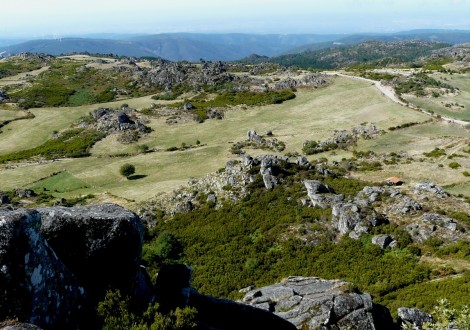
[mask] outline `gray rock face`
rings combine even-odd
[[[243,299],[244,303],[261,309],[268,310],[292,323],[299,329],[317,329],[321,328],[336,329],[378,329],[374,321],[373,313],[374,309],[370,294],[346,293],[345,288],[350,284],[343,281],[330,281],[312,277],[289,277],[285,282],[278,284],[253,290],[247,293]]]
[[[139,270],[143,237],[143,226],[137,215],[117,205],[111,204],[105,204],[86,207],[75,207],[71,208],[61,207],[41,208],[37,209],[42,218],[40,232],[56,252],[60,260],[89,287],[101,288],[106,284],[130,290],[134,282],[134,276]]]
[[[30,210],[5,211],[0,209],[0,319],[17,318],[50,329],[68,328],[69,324],[78,324],[88,299],[84,289],[76,278],[59,259],[55,252],[40,233],[41,215],[36,211]]]
[[[266,189],[272,189],[279,184],[279,180],[276,176],[275,167],[279,167],[282,163],[287,161],[289,159],[286,157],[269,155],[265,155],[259,159],[260,161],[260,173],[263,179]]]
[[[314,180],[305,180],[303,183],[307,190],[308,197],[310,198],[311,204],[314,208],[316,206],[324,209],[338,203],[342,201],[344,197],[343,195],[335,195],[333,190],[327,186],[323,185],[320,181]]]
[[[60,329],[93,328],[96,314],[95,308],[97,301],[101,300],[105,291],[110,288],[116,288],[146,306],[155,297],[148,275],[140,265],[143,228],[141,221],[134,213],[112,204],[105,204],[86,207],[48,207],[35,210],[0,210],[0,319],[15,318],[35,324],[46,329]]]
[[[386,248],[388,246],[392,243],[393,239],[390,236],[386,235],[377,235],[372,237],[372,244],[374,244],[378,246],[382,249]]]
[[[425,192],[433,194],[437,196],[437,197],[444,198],[448,197],[449,195],[443,188],[436,184],[431,182],[423,182],[415,185],[415,193],[419,194]]]
[[[405,227],[412,237],[414,241],[423,242],[432,236],[441,238],[453,242],[463,239],[469,239],[470,236],[464,232],[459,231],[457,224],[452,218],[433,213],[424,213],[421,217],[416,219]]]
[[[333,218],[332,220],[334,225],[342,235],[352,231],[349,235],[352,238],[357,239],[363,234],[369,232],[372,227],[375,227],[387,222],[387,219],[382,216],[377,214],[374,210],[366,206],[355,203],[338,203],[333,205],[332,212]]]
[[[401,321],[405,323],[413,325],[419,329],[422,329],[422,325],[426,322],[433,322],[433,319],[431,315],[416,308],[411,308],[401,307],[399,308],[398,309],[398,316]]]
[[[5,101],[9,99],[9,97],[5,91],[4,90],[0,90],[0,102],[1,102]]]

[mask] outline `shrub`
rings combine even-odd
[[[456,169],[462,166],[457,162],[450,162],[448,166],[452,169]]]
[[[121,166],[119,171],[121,175],[125,176],[127,178],[130,176],[135,173],[135,166],[131,164],[126,163]]]

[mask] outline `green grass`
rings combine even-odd
[[[470,297],[470,274],[466,273],[463,277],[454,279],[446,279],[438,281],[425,283],[414,284],[381,297],[376,298],[376,302],[383,304],[389,307],[393,315],[396,316],[398,308],[403,306],[420,308],[428,312],[431,312],[437,301],[446,297],[454,307],[459,307],[465,304],[468,304],[468,297]]]
[[[49,177],[39,181],[29,186],[29,188],[35,191],[44,191],[57,192],[61,193],[89,187],[85,182],[75,177],[67,171],[65,171],[53,175]]]
[[[39,157],[46,159],[53,159],[69,157],[73,158],[89,156],[91,147],[105,135],[94,130],[75,129],[71,129],[61,133],[59,137],[55,139],[50,139],[40,146],[30,149],[23,150],[3,155],[0,156],[0,163],[11,162],[17,162]]]
[[[191,122],[174,125],[167,125],[164,118],[153,118],[148,125],[154,130],[135,144],[123,145],[116,141],[115,136],[110,136],[98,142],[91,150],[92,157],[81,159],[71,159],[53,163],[0,170],[0,180],[5,188],[11,189],[37,180],[53,173],[66,169],[70,174],[88,183],[89,187],[63,193],[66,198],[84,194],[109,192],[115,195],[139,201],[148,199],[163,191],[169,191],[187,182],[189,177],[201,177],[222,167],[232,157],[229,151],[232,142],[245,140],[247,132],[254,129],[260,134],[272,129],[276,138],[286,143],[284,153],[301,151],[303,143],[307,140],[323,140],[330,137],[334,128],[350,129],[364,122],[374,122],[381,130],[411,122],[427,121],[427,116],[395,104],[382,96],[378,90],[366,82],[341,77],[335,79],[331,86],[320,89],[299,89],[296,98],[286,103],[226,111],[224,120],[210,120],[201,124]],[[33,109],[36,119],[9,124],[0,138],[0,154],[40,145],[49,139],[53,130],[60,131],[99,106],[95,105],[72,108],[48,109]],[[424,132],[429,145],[425,151],[431,150],[443,141],[430,139],[431,134],[457,134],[456,129],[438,129],[434,126],[419,125],[385,134],[377,140],[360,141],[361,144],[387,140],[394,149],[400,148],[400,143],[418,143],[420,134]],[[126,162],[136,165],[136,175],[148,175],[141,180],[125,180],[119,174],[119,167]],[[148,97],[125,100],[131,107],[146,108],[156,101]],[[198,139],[205,146],[184,151],[168,152],[162,151],[174,146],[194,145]],[[138,146],[143,144],[160,151],[138,154]],[[114,107],[119,106],[123,101],[100,105]],[[254,155],[266,152],[259,150],[249,150]],[[127,152],[129,157],[113,157]],[[346,154],[338,153],[339,161]]]
[[[463,120],[470,120],[470,76],[467,74],[451,74],[437,73],[430,76],[435,79],[458,88],[461,90],[458,95],[433,98],[435,97],[425,97],[405,96],[406,100],[426,110],[431,111],[437,114]],[[459,107],[447,108],[445,105],[451,103],[456,103],[465,107],[463,108]]]
[[[74,60],[55,59],[51,62],[49,70],[42,73],[36,78],[31,86],[27,86],[20,90],[11,92],[10,95],[13,101],[17,101],[22,100],[19,105],[26,109],[31,108],[69,106],[76,106],[95,103],[112,102],[117,94],[113,91],[115,88],[127,90],[131,96],[140,96],[153,93],[159,89],[150,87],[138,89],[128,86],[132,81],[130,74],[125,72],[119,73],[111,69],[107,70],[84,66],[86,62]]]

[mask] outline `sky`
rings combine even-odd
[[[330,34],[347,34],[365,32],[392,32],[416,29],[451,29],[470,30],[470,0],[227,0],[1,0],[0,38],[40,38],[99,33],[126,33],[149,34],[176,32],[222,33],[232,32],[265,34],[272,33],[288,34],[299,33]]]

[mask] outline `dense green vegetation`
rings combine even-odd
[[[344,67],[350,67],[351,69],[366,68],[382,68],[391,65],[396,65],[405,63],[409,64],[413,63],[422,57],[430,54],[433,50],[442,48],[449,45],[441,43],[431,43],[418,41],[388,42],[369,41],[357,45],[333,48],[304,52],[300,54],[292,54],[279,56],[271,59],[272,62],[287,66],[294,66],[307,69],[334,69]]]
[[[64,172],[55,173],[51,176],[35,183],[29,187],[35,191],[39,191],[62,192],[73,191],[77,189],[86,188],[87,184],[83,181],[77,178],[71,174],[67,171],[62,171]]]
[[[17,75],[17,74],[31,71],[39,69],[45,65],[42,61],[34,60],[25,61],[18,58],[13,58],[4,62],[0,62],[0,79],[5,77]]]
[[[162,313],[158,304],[150,305],[144,313],[134,313],[131,303],[127,297],[123,297],[119,291],[108,291],[104,300],[99,304],[97,312],[103,321],[103,330],[183,330],[196,329],[198,325],[194,322],[197,312],[195,309],[190,307],[178,308],[167,313]]]
[[[425,73],[421,72],[413,75],[407,79],[403,81],[399,81],[395,86],[395,90],[398,94],[413,93],[418,96],[422,96],[426,95],[425,88],[429,87],[434,88],[442,88],[447,89],[452,92],[455,92],[455,87],[437,80],[429,76]]]
[[[215,96],[213,99],[208,99],[208,95],[205,93],[200,94],[192,99],[191,100],[192,108],[198,120],[202,121],[208,118],[207,113],[210,108],[233,106],[243,104],[249,106],[258,106],[270,104],[279,104],[285,101],[295,98],[295,93],[290,90],[276,91],[270,90],[266,92],[236,91],[223,91]],[[182,107],[183,103],[179,103],[172,105],[175,107]]]
[[[444,298],[448,299],[452,306],[459,307],[465,304],[468,304],[468,298],[470,295],[470,273],[465,273],[462,277],[456,278],[445,279],[432,282],[420,283],[403,288],[387,294],[381,297],[376,297],[376,301],[389,307],[392,313],[396,313],[397,307],[408,306],[415,306],[418,308],[431,312],[437,300]]]
[[[69,157],[72,158],[88,156],[90,148],[98,141],[104,137],[104,134],[92,129],[89,130],[77,128],[64,131],[59,137],[52,139],[37,147],[3,155],[0,156],[0,163],[3,163],[11,161],[19,161],[26,160],[37,157],[41,157],[45,159],[52,159]]]
[[[85,66],[85,62],[75,61],[71,61],[56,59],[50,63],[50,69],[39,75],[32,86],[16,91],[10,93],[13,102],[18,102],[21,107],[26,109],[34,107],[46,107],[75,106],[87,104],[100,103],[112,101],[118,95],[117,90],[121,89],[126,91],[126,95],[133,96],[142,96],[156,91],[156,88],[139,88],[133,87],[131,75],[124,72],[118,72],[111,69],[101,70]]]
[[[331,241],[331,210],[327,209],[301,207],[296,200],[307,195],[300,183],[280,186],[271,191],[257,188],[241,202],[236,204],[225,204],[220,210],[215,210],[212,204],[206,204],[200,209],[187,214],[178,214],[166,221],[158,221],[156,227],[150,232],[150,237],[162,232],[170,232],[183,247],[182,260],[193,268],[194,274],[193,286],[203,293],[217,296],[238,298],[238,289],[253,284],[260,286],[274,283],[290,275],[317,276],[329,279],[341,278],[355,283],[360,289],[380,297],[396,290],[429,278],[431,270],[426,266],[418,264],[414,250],[406,248],[410,241],[408,235],[396,235],[402,247],[394,250],[382,250],[371,243],[371,236],[367,235],[359,241],[344,237],[337,245]],[[366,182],[341,178],[320,178],[313,176],[333,188],[336,192],[351,196],[364,187]],[[149,251],[161,251],[162,240],[160,235],[158,240],[146,244],[144,257],[150,269],[155,272],[161,265],[161,259],[150,256]],[[296,175],[297,179],[312,178],[312,173],[302,172]]]

